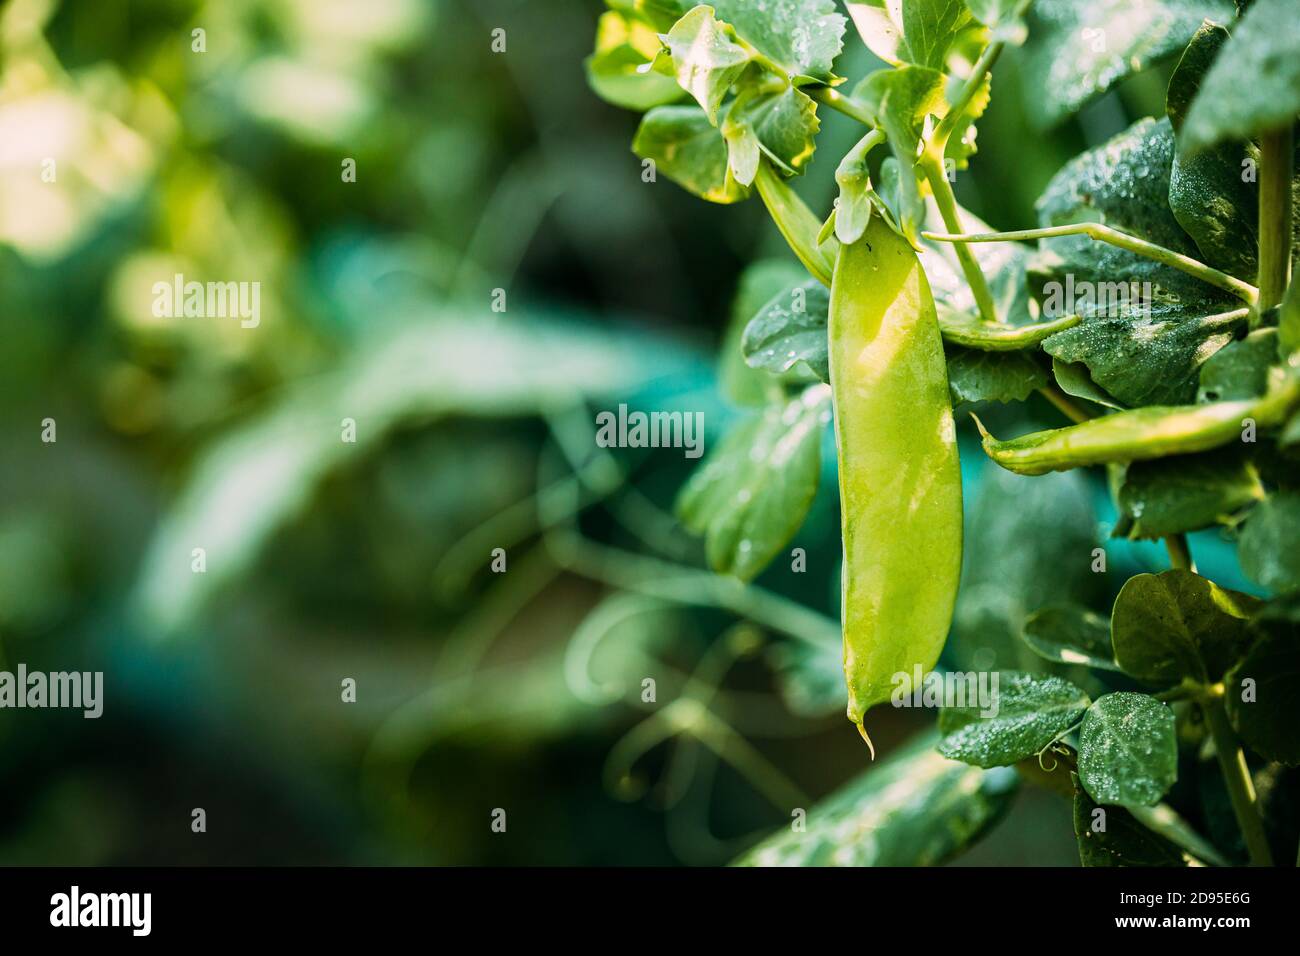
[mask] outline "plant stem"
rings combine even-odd
[[[1258,312],[1263,313],[1281,301],[1290,279],[1292,240],[1292,186],[1294,158],[1294,135],[1292,125],[1288,122],[1284,127],[1261,136],[1261,174],[1258,221],[1259,254],[1258,277],[1259,293]],[[1252,322],[1252,327],[1258,323],[1258,314]]]
[[[1164,537],[1172,568],[1188,570],[1195,572],[1196,568],[1185,533],[1179,533]]]
[[[831,87],[826,86],[803,90],[809,97],[870,127],[876,126],[875,119],[863,104],[851,97],[841,93]]]
[[[1048,401],[1074,423],[1078,424],[1088,420],[1093,416],[1085,409],[1078,405],[1056,385],[1050,384],[1038,390]]]
[[[946,227],[954,233],[960,233],[963,228],[954,195],[944,171],[941,151],[937,153],[927,150],[918,163],[925,174]],[[961,268],[975,299],[980,316],[985,321],[994,322],[998,320],[990,289],[975,257],[966,246],[958,244],[955,248]]]
[[[1081,235],[1119,247],[1167,265],[1232,294],[1253,306],[1260,298],[1260,291],[1253,286],[1185,255],[1098,223],[1077,223],[1051,227],[1003,232],[972,234],[961,234],[955,231],[949,234],[923,233],[923,237],[935,241],[964,243],[1030,240]],[[951,231],[954,227],[944,219]]]
[[[1273,861],[1261,819],[1256,808],[1256,796],[1244,753],[1228,720],[1221,699],[1216,698],[1201,705],[1214,741],[1220,765],[1238,823],[1246,843],[1252,865],[1271,866]]]
[[[977,61],[970,76],[964,83],[954,103],[935,129],[928,145],[941,155],[957,125],[982,84],[985,76],[991,69],[1002,51],[1003,43],[999,41],[987,46]]]

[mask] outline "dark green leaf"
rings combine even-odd
[[[1229,523],[1238,512],[1264,497],[1264,490],[1257,470],[1245,454],[1221,451],[1134,462],[1128,466],[1118,495],[1120,511],[1131,520],[1129,538],[1157,538]]]
[[[955,345],[945,345],[950,395],[953,405],[986,401],[1010,402],[1024,400],[1037,389],[1047,385],[1047,373],[1043,367],[1023,352],[1005,352],[983,351]]]
[[[594,52],[585,62],[588,81],[593,90],[604,100],[618,106],[641,112],[679,100],[684,94],[675,80],[654,71],[640,71],[640,67],[653,61],[662,46],[655,31],[643,21],[616,11],[608,11],[599,18]]]
[[[1232,0],[1089,0],[1035,0],[1028,12],[1029,35],[1022,51],[1027,110],[1034,123],[1041,127],[1052,126],[1129,75],[1145,69],[1154,62],[1182,50],[1206,17],[1227,24],[1233,16]]]
[[[1007,766],[1038,753],[1076,724],[1088,708],[1089,698],[1081,689],[1058,677],[1039,677],[1013,672],[1002,672],[992,707],[968,706],[942,708],[939,718],[939,728],[942,735],[938,750],[946,756],[982,767]]]
[[[1176,845],[1142,825],[1126,810],[1120,806],[1098,807],[1082,789],[1075,795],[1073,813],[1075,831],[1082,865],[1086,867],[1118,866],[1123,867],[1174,867],[1186,865],[1186,857]]]
[[[1269,369],[1277,360],[1277,329],[1263,328],[1251,333],[1243,340],[1232,342],[1211,356],[1202,367],[1199,376],[1200,386],[1196,398],[1198,402],[1228,401],[1259,398],[1267,391]]]
[[[829,418],[829,388],[818,384],[784,405],[776,405],[732,431],[687,482],[678,498],[677,511],[684,525],[692,532],[705,535],[708,560],[713,570],[747,580],[757,575],[785,545],[802,524],[816,492],[820,468],[822,431]]]
[[[718,374],[721,390],[734,403],[750,406],[764,406],[779,399],[782,393],[781,382],[765,371],[751,367],[746,363],[742,348],[743,333],[748,323],[765,304],[781,292],[802,281],[806,275],[806,271],[791,259],[767,259],[753,263],[743,273],[733,301],[728,329],[719,354]]]
[[[1257,269],[1257,187],[1242,174],[1248,162],[1258,164],[1258,150],[1253,144],[1230,142],[1189,157],[1176,155],[1171,168],[1169,202],[1176,219],[1194,240],[1207,263],[1253,283]],[[1169,83],[1166,106],[1175,133],[1180,129],[1190,102],[1195,96],[1206,70],[1229,35],[1225,27],[1206,21],[1193,37]]]
[[[1169,119],[1154,120],[1142,119],[1101,146],[1076,156],[1053,177],[1037,204],[1041,226],[1098,221],[1195,259],[1200,253],[1169,208],[1169,177],[1175,147]],[[1224,293],[1164,264],[1084,236],[1044,239],[1040,248],[1048,255],[1042,267],[1050,274],[1073,273],[1076,287],[1082,282],[1105,283],[1152,282],[1154,302],[1150,303],[1152,316],[1200,314],[1215,310],[1202,308],[1209,303],[1237,302]],[[1067,310],[1087,315],[1107,312],[1102,303],[1087,303],[1088,287],[1078,287],[1073,296],[1065,296]],[[1101,299],[1108,290],[1097,287],[1093,298]],[[1081,307],[1069,310],[1070,300],[1083,300]],[[1133,314],[1133,307],[1121,308],[1121,314]],[[1051,318],[1054,314],[1046,304],[1043,311]]]
[[[1176,569],[1156,574],[1139,574],[1129,579],[1118,594],[1112,614],[1112,638],[1116,661],[1126,674],[1155,685],[1174,685],[1187,678],[1203,683],[1216,681],[1239,659],[1251,642],[1249,619],[1259,605],[1258,598],[1223,588],[1189,570]]]
[[[1095,383],[1087,366],[1081,362],[1067,362],[1057,358],[1052,359],[1053,375],[1059,387],[1068,395],[1088,400],[1103,406],[1118,409],[1125,408],[1116,399]]]
[[[1247,318],[1235,311],[1222,314],[1145,320],[1129,318],[1093,318],[1048,338],[1043,344],[1044,351],[1062,362],[1083,364],[1088,370],[1092,381],[1125,407],[1192,404],[1206,358],[1229,343]]]
[[[1190,108],[1180,138],[1180,148],[1189,153],[1228,139],[1246,139],[1293,122],[1300,110],[1300,19],[1293,0],[1256,0],[1235,27],[1230,38],[1207,73]]]
[[[1146,694],[1121,692],[1104,695],[1092,704],[1084,717],[1080,733],[1078,765],[1081,782],[1094,801],[1105,804],[1151,806],[1159,802],[1177,778],[1177,750],[1174,713],[1167,705]]]
[[[1293,621],[1271,620],[1259,624],[1264,635],[1226,676],[1224,704],[1231,723],[1246,743],[1261,756],[1291,766],[1300,765],[1300,692],[1300,626]]]
[[[827,327],[829,304],[829,290],[819,282],[810,279],[783,290],[763,306],[746,327],[742,341],[742,349],[747,363],[752,367],[775,373],[785,373],[799,362],[804,362],[821,381],[829,383]]]
[[[748,190],[729,176],[727,147],[722,135],[698,106],[661,106],[652,110],[644,116],[634,139],[633,148],[637,156],[654,161],[656,169],[693,194],[708,201],[725,204],[737,202],[748,197]]]
[[[934,751],[934,735],[927,733],[846,785],[809,811],[806,832],[796,832],[788,826],[745,853],[736,864],[751,866],[927,866],[943,864],[980,838],[1005,813],[1018,787],[1019,776],[1009,768],[983,770],[946,759]]]
[[[832,65],[842,48],[846,19],[836,11],[834,0],[713,0],[717,16],[734,27],[737,34],[783,69],[790,78],[806,78],[825,83],[834,80]]]
[[[1104,576],[1090,571],[1091,551],[1096,545],[1096,516],[1086,481],[1079,473],[1064,473],[1028,478],[1004,470],[989,462],[979,474],[975,495],[966,507],[963,564],[952,635],[945,653],[954,667],[964,670],[1010,669],[1027,670],[1044,666],[1020,639],[1027,615],[1050,602],[1073,601],[1086,604],[1096,597]]]
[[[1120,667],[1115,663],[1108,620],[1078,605],[1063,605],[1044,608],[1031,615],[1025,622],[1023,637],[1026,643],[1037,654],[1047,660],[1068,665],[1081,665],[1096,669],[1118,671]]]
[[[1300,592],[1300,521],[1300,493],[1283,492],[1271,496],[1252,510],[1246,522],[1239,541],[1239,556],[1242,568],[1252,580],[1263,587],[1279,593]]]

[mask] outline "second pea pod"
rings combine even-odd
[[[909,692],[916,666],[924,675],[938,662],[950,625],[961,569],[962,511],[960,471],[944,353],[931,290],[913,248],[876,215],[859,241],[840,247],[834,269],[830,304],[829,349],[839,470],[844,558],[842,622],[849,717],[868,740],[862,721],[868,708],[889,699],[901,682]]]

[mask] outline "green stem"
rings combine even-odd
[[[943,167],[942,152],[935,153],[927,150],[919,164],[927,179],[946,227],[953,233],[961,233],[963,226],[960,220],[957,204]],[[961,268],[975,299],[980,316],[985,321],[994,322],[998,320],[991,292],[975,257],[964,244],[958,244],[955,249]]]
[[[1195,572],[1196,568],[1185,533],[1178,533],[1166,537],[1165,541],[1172,568],[1177,569],[1189,570]]]
[[[1294,136],[1292,124],[1288,123],[1284,128],[1268,133],[1261,137],[1259,214],[1258,218],[1259,258],[1258,276],[1259,294],[1258,311],[1262,313],[1280,303],[1290,280],[1292,240],[1292,186],[1294,159]]]
[[[1049,384],[1039,389],[1040,393],[1055,407],[1074,423],[1078,424],[1088,420],[1093,416],[1085,409],[1078,405],[1056,385]]]
[[[1235,815],[1246,843],[1252,865],[1271,866],[1273,862],[1261,819],[1256,808],[1256,796],[1244,753],[1228,720],[1221,699],[1216,699],[1202,705],[1213,740]]]
[[[935,129],[930,140],[929,147],[942,155],[949,139],[983,82],[985,76],[991,69],[1001,53],[1004,44],[1000,41],[991,44],[985,48],[975,65],[971,74],[964,83],[954,103]]]
[[[872,127],[876,125],[875,119],[863,104],[855,99],[839,92],[833,88],[824,86],[802,90],[811,98],[867,126]]]
[[[1253,306],[1258,301],[1260,294],[1257,288],[1185,255],[1098,223],[1080,223],[1042,228],[992,233],[962,234],[944,219],[952,233],[946,234],[924,232],[922,237],[935,241],[962,243],[1035,240],[1075,235],[1084,235],[1160,262],[1234,295]]]

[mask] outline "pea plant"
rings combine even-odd
[[[608,0],[586,69],[592,89],[609,103],[644,113],[632,144],[647,183],[661,175],[709,203],[734,204],[756,195],[805,271],[769,270],[748,284],[744,330],[727,342],[761,378],[744,397],[759,410],[729,433],[684,486],[676,510],[718,574],[750,581],[787,547],[808,513],[818,481],[822,430],[834,421],[843,550],[841,635],[849,718],[869,744],[870,708],[915,698],[940,706],[937,735],[899,750],[854,788],[813,809],[808,829],[774,835],[744,857],[750,863],[940,862],[985,827],[1022,779],[1069,795],[1084,865],[1270,864],[1295,854],[1294,811],[1268,796],[1300,755],[1300,286],[1290,283],[1297,228],[1294,127],[1300,110],[1300,24],[1291,0],[849,0],[845,18],[832,0]],[[1022,640],[1044,664],[1035,671],[962,676],[935,670],[948,637],[962,569],[963,505],[955,406],[1026,401],[1037,393],[1063,418],[1059,428],[996,437],[972,414],[984,456],[1017,476],[1100,468],[1119,515],[1114,537],[1164,540],[1170,569],[1127,578],[1107,618],[1069,601],[1047,602],[1027,617]],[[1163,115],[1145,118],[1060,168],[1037,202],[1038,223],[998,233],[958,205],[951,183],[973,164],[978,123],[992,99],[991,68],[1011,46],[1035,92],[1029,110],[1042,125],[1065,118],[1130,74],[1173,61]],[[814,212],[790,186],[813,163],[823,111],[843,113],[861,126],[860,138],[837,163],[834,207]],[[1205,835],[1181,813],[1180,769],[1211,761],[1239,831]],[[1235,542],[1240,567],[1267,598],[1233,590],[1198,574],[1187,533],[1215,528]],[[886,65],[853,82],[835,72],[846,45],[859,39]],[[907,807],[869,802],[908,780]],[[849,844],[866,822],[880,837],[871,854]],[[1105,548],[1075,556],[1105,573]],[[995,700],[975,692],[992,675]],[[955,805],[959,790],[982,802]]]

